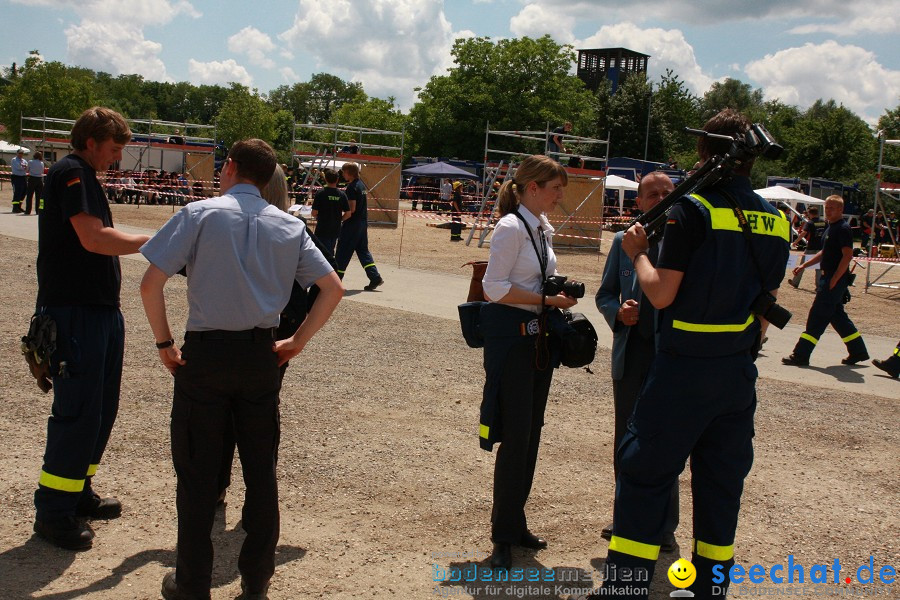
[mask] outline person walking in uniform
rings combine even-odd
[[[324,169],[324,176],[326,185],[316,193],[312,206],[311,216],[316,219],[315,234],[328,250],[333,255],[343,221],[347,220],[351,215],[349,202],[345,193],[337,188],[338,176],[337,172],[331,169]]]
[[[367,194],[365,186],[359,178],[359,165],[350,161],[343,165],[341,169],[342,174],[348,182],[345,191],[349,203],[351,215],[343,223],[338,240],[338,244],[335,258],[338,266],[337,274],[342,279],[352,257],[355,252],[370,282],[363,288],[367,291],[373,291],[385,282],[379,273],[371,253],[368,248],[367,222]]]
[[[619,231],[614,237],[595,299],[598,309],[605,318],[614,334],[611,365],[613,385],[614,421],[614,435],[613,454],[614,474],[618,476],[619,468],[616,452],[626,432],[626,427],[655,355],[655,333],[656,311],[642,293],[633,264],[621,247],[625,231]],[[657,170],[643,177],[638,187],[636,200],[638,208],[645,214],[675,189],[668,175]],[[678,486],[673,484],[667,516],[664,538],[661,545],[664,552],[671,552],[677,549],[674,533],[679,521],[679,501]],[[654,245],[648,251],[651,263],[655,264],[660,246]],[[613,527],[611,523],[601,531],[601,538],[611,539]]]
[[[776,209],[753,192],[749,177],[753,159],[738,164],[731,177],[677,202],[669,212],[657,266],[651,265],[644,229],[639,223],[628,229],[621,245],[635,266],[643,295],[660,311],[657,353],[618,452],[619,467],[614,514],[614,525],[607,558],[609,573],[646,572],[646,584],[612,576],[590,598],[616,597],[647,598],[666,525],[672,488],[689,457],[691,464],[694,526],[691,562],[698,572],[690,590],[696,598],[725,597],[728,581],[714,588],[712,570],[719,565],[726,573],[734,562],[734,540],[744,480],[752,465],[753,419],[756,405],[754,352],[768,323],[750,311],[756,300],[775,294],[783,278],[789,250],[789,223]],[[743,135],[752,125],[742,114],[728,109],[711,118],[703,127],[707,132],[728,136]],[[728,152],[732,142],[700,137],[697,151],[703,161]],[[738,223],[737,212],[743,212],[751,230],[745,234]]]
[[[35,532],[54,545],[67,549],[79,550],[91,548],[94,532],[81,518],[106,519],[120,517],[122,504],[114,498],[102,498],[93,490],[92,479],[97,473],[118,412],[124,352],[124,323],[120,308],[121,273],[118,256],[137,252],[150,236],[124,233],[114,228],[108,202],[96,173],[106,171],[113,162],[120,160],[122,151],[132,134],[123,116],[107,108],[95,107],[84,111],[71,128],[72,153],[55,163],[48,172],[44,207],[38,215],[37,299],[35,312],[51,317],[57,325],[57,348],[50,360],[54,398],[47,429],[46,447],[38,488],[34,496],[36,511]]]
[[[495,443],[500,443],[495,462],[491,537],[494,544],[491,567],[508,569],[511,565],[511,545],[534,549],[546,548],[547,542],[528,530],[525,507],[532,487],[546,405],[554,367],[559,365],[558,350],[544,333],[544,308],[571,308],[578,301],[565,295],[543,296],[544,278],[556,273],[556,259],[552,246],[553,229],[544,215],[553,210],[562,198],[568,175],[558,163],[542,154],[522,160],[514,177],[507,178],[499,193],[498,210],[500,218],[492,235],[489,261],[483,280],[484,295],[490,302],[481,308],[481,330],[484,336],[484,362],[486,375],[481,412],[480,445],[489,452]]]
[[[849,365],[868,360],[869,356],[862,336],[844,310],[845,297],[850,282],[849,265],[852,260],[853,239],[849,226],[843,217],[843,200],[842,196],[832,195],[825,200],[825,217],[829,225],[824,235],[822,249],[808,261],[792,270],[795,276],[807,268],[821,263],[821,277],[817,279],[816,295],[808,316],[805,330],[798,341],[791,355],[781,359],[785,365],[804,366],[809,364],[810,357],[820,338],[830,324],[841,337],[848,350],[848,356],[841,360],[842,364]]]
[[[141,283],[141,296],[163,365],[175,376],[170,439],[177,480],[178,535],[176,569],[163,577],[162,594],[167,600],[210,599],[213,548],[210,538],[216,505],[224,439],[233,427],[246,485],[242,525],[247,534],[238,560],[244,600],[264,598],[275,566],[274,555],[279,533],[278,493],[275,467],[280,433],[278,402],[281,380],[279,365],[295,357],[328,319],[343,295],[343,287],[326,259],[314,245],[303,223],[261,199],[260,190],[269,182],[276,164],[274,151],[264,141],[251,139],[234,143],[219,177],[223,196],[186,205],[140,250],[150,263]],[[274,336],[280,313],[288,302],[294,280],[305,287],[315,282],[321,291],[317,302],[292,337],[275,342]],[[163,292],[167,279],[184,268],[188,274],[189,310],[184,345],[178,349],[169,326]]]

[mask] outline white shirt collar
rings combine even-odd
[[[554,233],[555,229],[550,224],[545,215],[542,213],[538,216],[534,215],[528,208],[521,204],[519,204],[518,209],[520,213],[531,228],[536,230],[540,226],[545,233]]]

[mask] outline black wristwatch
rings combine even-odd
[[[175,342],[174,339],[170,339],[165,341],[161,342],[155,344],[157,349],[161,350],[169,347],[173,346]]]

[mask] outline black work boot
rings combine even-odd
[[[82,494],[76,507],[76,515],[82,517],[93,519],[102,519],[106,520],[118,518],[121,514],[122,510],[122,505],[116,498],[102,498],[91,490],[88,494]]]
[[[69,550],[85,550],[92,547],[92,541],[95,535],[90,526],[81,519],[71,516],[48,520],[35,520],[34,529],[38,536],[58,547]]]

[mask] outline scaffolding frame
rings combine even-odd
[[[877,173],[874,200],[875,217],[880,212],[885,215],[889,214],[884,208],[881,196],[883,194],[895,200],[900,201],[900,191],[882,188],[883,175],[885,170],[892,171],[900,171],[900,166],[884,164],[884,145],[900,147],[900,139],[894,140],[886,139],[886,133],[882,130],[877,133],[879,140],[879,161]],[[880,282],[898,265],[889,263],[884,272],[873,277],[872,268],[872,252],[875,235],[873,218],[873,230],[866,250],[868,259],[867,263],[865,292],[871,287],[876,287],[892,289],[900,289],[900,281]],[[890,239],[896,253],[898,241],[895,237],[895,233],[888,220],[887,225]]]
[[[482,184],[482,197],[481,209],[476,217],[476,226],[480,221],[483,226],[478,245],[483,246],[490,232],[493,221],[493,210],[490,214],[484,215],[493,182],[499,176],[503,163],[502,159],[497,167],[488,166],[491,155],[510,157],[516,157],[530,154],[524,151],[515,152],[492,147],[491,136],[543,143],[544,153],[558,159],[575,157],[580,159],[601,162],[604,166],[608,164],[609,152],[609,138],[605,140],[569,134],[560,134],[561,141],[570,140],[582,144],[602,144],[605,151],[604,156],[574,154],[548,151],[551,134],[549,121],[543,131],[492,130],[489,120],[486,124],[484,159],[485,166]],[[567,227],[574,229],[577,225],[570,223],[580,210],[595,193],[601,187],[601,199],[605,188],[605,176],[600,183],[593,187],[570,214],[563,207],[558,207],[566,214],[566,218],[556,230],[558,235]],[[506,176],[510,176],[510,169],[514,175],[517,166],[511,158],[507,167]],[[468,244],[473,237],[474,227],[469,236]],[[589,247],[591,246],[566,246],[572,248]],[[491,185],[485,185],[490,177]],[[602,224],[599,230],[602,237]]]
[[[302,185],[315,185],[322,167],[337,160],[342,156],[363,164],[392,164],[392,168],[374,184],[368,187],[368,193],[374,192],[384,182],[402,167],[405,144],[405,126],[399,131],[395,131],[339,124],[298,123],[294,121],[291,150],[292,154],[292,167],[295,160],[298,165],[302,165],[303,160],[312,160],[312,164],[305,176]],[[360,150],[373,150],[399,153],[399,158],[366,154],[351,154],[339,152],[338,147],[348,145],[352,142],[339,139],[340,134],[352,134],[356,141],[351,143]],[[333,135],[330,141],[325,141],[299,138],[297,130],[330,131]],[[367,136],[399,136],[399,146],[386,144],[366,143],[363,138]],[[299,145],[307,145],[315,148],[314,154],[305,154],[298,151]],[[382,206],[378,195],[370,194],[379,206],[375,209],[384,211],[391,210]],[[396,198],[399,203],[399,186],[396,192],[389,192],[385,198]],[[397,225],[392,221],[368,221],[371,223]],[[308,180],[315,170],[315,175],[312,181]]]
[[[195,144],[189,152],[207,153],[207,148],[211,159],[215,162],[216,140],[216,125],[207,125],[183,122],[164,121],[152,119],[125,119],[134,134],[147,137],[144,141],[130,141],[122,151],[136,162],[139,171],[144,171],[144,157],[153,148],[164,150],[162,144],[177,147],[164,149],[174,152],[181,152],[181,161],[180,172],[193,175],[192,171],[200,165],[199,163],[187,168],[186,155],[189,151],[184,149],[184,144]],[[36,142],[37,149],[68,149],[71,145],[71,130],[76,121],[72,119],[64,119],[44,116],[34,117],[22,115],[20,119],[22,141]],[[212,139],[199,134],[211,130],[213,134]],[[169,142],[172,137],[181,137],[181,143]],[[160,127],[175,129],[177,133],[169,131],[159,131]],[[164,162],[161,154],[160,161],[161,169]],[[189,135],[192,130],[195,134]]]

